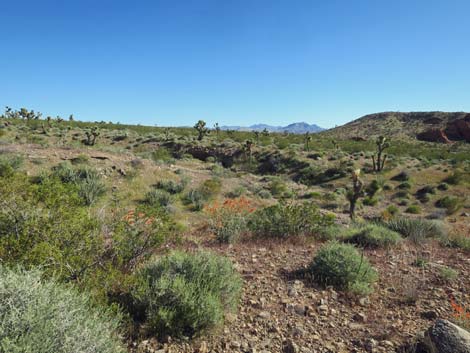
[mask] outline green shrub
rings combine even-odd
[[[466,180],[469,176],[468,173],[466,173],[461,170],[455,170],[453,173],[443,180],[445,183],[453,185],[457,185],[461,183]]]
[[[436,193],[436,189],[435,187],[431,185],[428,185],[424,187],[419,189],[416,193],[417,195],[424,194],[434,194]]]
[[[364,206],[376,206],[378,203],[378,199],[376,197],[372,197],[368,196],[369,197],[365,197],[362,202]]]
[[[447,236],[449,237],[443,237],[441,240],[443,244],[443,245],[454,248],[459,248],[465,251],[470,251],[470,237],[468,237],[464,235],[456,234],[458,235]]]
[[[257,195],[262,199],[268,199],[272,198],[272,195],[270,191],[268,190],[262,189],[258,191]]]
[[[88,275],[93,270],[96,258],[103,250],[103,239],[99,231],[99,224],[96,218],[90,215],[88,209],[84,207],[75,184],[65,184],[54,178],[46,178],[39,184],[33,184],[26,176],[20,175],[13,180],[0,179],[0,194],[4,198],[0,212],[0,257],[3,263],[10,264],[22,263],[26,266],[41,265],[46,273],[50,274],[54,273],[64,279],[81,278]]]
[[[394,216],[398,214],[399,210],[399,208],[397,206],[393,205],[389,205],[386,209],[386,210],[390,215]]]
[[[164,190],[155,189],[157,190],[152,190],[146,193],[145,195],[144,202],[152,206],[160,206],[164,207],[168,206],[171,202],[171,194]]]
[[[125,352],[119,341],[117,331],[119,324],[119,318],[112,314],[106,309],[93,305],[86,294],[80,293],[68,286],[58,284],[53,281],[41,279],[41,273],[37,271],[12,270],[0,266],[0,351],[12,353],[32,352],[37,353],[114,353]]]
[[[261,209],[254,212],[249,223],[249,229],[254,235],[259,237],[286,238],[293,236],[310,236],[315,235],[321,228],[333,225],[333,220],[332,216],[326,216],[321,214],[316,206],[311,203],[292,204],[278,203],[278,204]]]
[[[458,278],[458,273],[459,272],[454,269],[446,266],[443,266],[439,268],[439,272],[438,274],[439,278],[445,282],[451,282]]]
[[[75,170],[69,162],[63,162],[52,168],[52,172],[51,176],[59,178],[62,182],[66,183],[70,183],[75,181],[76,179],[76,174]]]
[[[243,186],[239,186],[235,188],[227,193],[226,196],[230,198],[237,198],[245,194],[246,194],[246,190]]]
[[[378,224],[366,224],[355,228],[353,228],[347,232],[347,234],[344,238],[344,240],[353,243],[357,244],[364,247],[375,248],[381,247],[386,248],[394,246],[398,244],[402,239],[398,233]]]
[[[192,205],[193,210],[198,211],[202,210],[203,207],[206,200],[203,194],[197,189],[191,189],[184,195],[183,199],[183,203]]]
[[[79,195],[85,204],[89,206],[96,202],[100,196],[102,196],[105,192],[105,186],[101,180],[97,171],[89,167],[75,168],[68,162],[63,162],[52,169],[51,177],[59,178],[64,183],[72,183],[77,186]]]
[[[79,196],[81,197],[85,204],[85,205],[89,206],[96,202],[100,196],[102,196],[105,192],[105,188],[104,184],[100,181],[98,177],[87,176],[83,179],[79,179],[77,182]]]
[[[403,171],[391,178],[391,180],[404,182],[410,180],[410,176],[409,175],[406,171]]]
[[[233,243],[244,233],[248,230],[247,223],[248,225],[248,216],[253,210],[251,203],[245,198],[241,197],[236,199],[227,199],[220,205],[217,201],[211,206],[204,209],[208,215],[208,220],[209,228],[213,233],[218,241],[224,243]]]
[[[215,177],[205,181],[200,185],[198,189],[203,196],[204,200],[209,200],[219,193],[220,193],[222,184],[220,179]]]
[[[346,233],[346,229],[336,224],[333,224],[329,226],[322,227],[317,231],[316,236],[317,239],[324,241],[334,240],[340,238],[342,234]]]
[[[411,184],[408,182],[404,182],[400,183],[397,187],[397,189],[403,190],[407,190],[411,189]]]
[[[404,190],[401,190],[397,192],[394,196],[395,198],[399,198],[408,199],[410,198],[410,193],[408,191]]]
[[[419,214],[421,213],[421,209],[419,205],[410,205],[405,211],[406,213],[415,214]]]
[[[375,179],[367,186],[366,190],[367,196],[368,194],[371,198],[372,197],[376,194],[381,190],[382,190],[384,185],[384,181],[381,179]]]
[[[431,198],[430,197],[428,193],[423,193],[425,194],[419,194],[417,197],[417,198],[421,203],[425,203],[429,202]]]
[[[108,250],[114,255],[114,267],[128,271],[136,266],[139,261],[147,259],[150,255],[158,246],[162,245],[172,232],[174,224],[166,213],[159,207],[151,207],[141,206],[134,210],[128,211],[125,215],[119,214],[112,224],[112,248]]]
[[[307,270],[313,277],[316,282],[322,285],[327,286],[331,285],[340,290],[344,290],[363,295],[372,292],[371,284],[377,280],[377,274],[365,256],[360,254],[354,246],[349,244],[342,244],[334,241],[328,243],[320,248]]]
[[[438,189],[442,191],[445,191],[449,189],[449,184],[448,184],[444,182],[443,182],[438,185]]]
[[[408,205],[410,201],[406,199],[401,199],[398,204],[401,206],[408,206]]]
[[[81,154],[76,157],[72,158],[71,161],[73,165],[80,164],[86,164],[89,160],[89,159],[88,155],[82,154]]]
[[[404,237],[409,238],[418,243],[428,238],[433,237],[441,237],[445,236],[447,232],[444,226],[441,222],[423,219],[397,218],[388,221],[384,223],[388,228],[400,234]]]
[[[459,198],[452,196],[444,196],[444,197],[438,200],[435,205],[440,208],[445,208],[448,215],[450,215],[456,212],[463,206],[462,202]]]
[[[229,259],[207,252],[188,253],[178,252],[173,252],[168,255],[157,260],[149,263],[138,272],[140,283],[132,293],[138,306],[144,310],[147,323],[152,333],[162,336],[167,334],[173,336],[192,336],[222,324],[225,312],[235,310],[239,300],[242,282],[240,276],[236,273]]]
[[[9,177],[13,175],[16,170],[20,168],[23,163],[23,159],[21,156],[15,155],[0,155],[0,177]]]
[[[269,185],[269,188],[271,195],[277,198],[282,196],[286,191],[287,193],[287,186],[284,181],[279,178],[273,178]]]
[[[160,147],[151,153],[151,158],[154,162],[159,163],[169,163],[173,161],[173,158],[170,152],[167,148],[163,147]]]
[[[184,189],[186,185],[184,181],[179,182],[179,183],[172,180],[162,180],[157,183],[156,187],[165,191],[171,194],[176,194],[181,193]]]

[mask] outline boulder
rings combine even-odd
[[[438,319],[433,326],[426,331],[422,340],[423,347],[423,351],[433,353],[470,353],[470,333],[456,325],[446,320]]]

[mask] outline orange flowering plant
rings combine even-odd
[[[209,228],[220,242],[230,243],[234,242],[247,230],[248,216],[251,213],[255,211],[255,209],[250,201],[244,197],[233,199],[226,199],[221,203],[216,201],[204,209],[209,217]]]
[[[162,212],[157,212],[153,210],[140,209],[138,210],[130,210],[118,220],[114,229],[112,239],[115,259],[122,266],[127,269],[133,269],[139,260],[148,256],[154,249],[162,244],[169,233],[170,227],[170,223],[167,216]]]
[[[458,304],[452,294],[449,294],[450,304],[454,311],[453,316],[457,323],[458,324],[467,330],[470,329],[470,311],[464,307]]]

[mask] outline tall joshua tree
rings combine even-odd
[[[221,130],[219,125],[217,121],[214,125],[214,129],[216,132],[216,136],[218,140],[220,134],[220,130]]]
[[[353,171],[351,176],[353,184],[352,189],[348,190],[347,195],[346,195],[350,203],[350,207],[349,212],[350,218],[353,219],[355,218],[355,210],[358,199],[364,195],[364,185],[360,178],[360,169],[356,169],[358,170]]]
[[[259,144],[260,132],[258,131],[254,131],[253,133],[255,137],[256,143]]]
[[[198,141],[200,141],[203,139],[204,135],[208,134],[209,132],[208,128],[206,126],[206,122],[202,120],[199,120],[194,126],[198,133]]]
[[[308,151],[309,151],[309,144],[312,138],[312,137],[308,131],[305,134],[304,138],[305,144],[305,150]]]
[[[90,129],[90,130],[85,132],[86,136],[85,145],[90,146],[94,146],[96,142],[97,137],[101,134],[100,133],[97,126],[95,126]]]
[[[252,150],[253,142],[251,140],[247,140],[244,147],[248,157],[250,165],[251,165],[252,157]]]
[[[379,136],[376,140],[377,152],[372,157],[373,167],[374,171],[379,172],[383,170],[387,156],[387,155],[383,154],[384,150],[391,146],[390,145],[385,136]]]

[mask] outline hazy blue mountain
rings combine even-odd
[[[286,126],[275,126],[264,124],[255,124],[247,127],[241,126],[222,126],[221,129],[224,130],[249,131],[262,131],[265,129],[271,132],[284,132],[286,131],[290,133],[301,134],[308,132],[312,133],[316,133],[324,130],[326,130],[314,124],[310,124],[303,122],[299,122],[297,123],[293,123]]]

